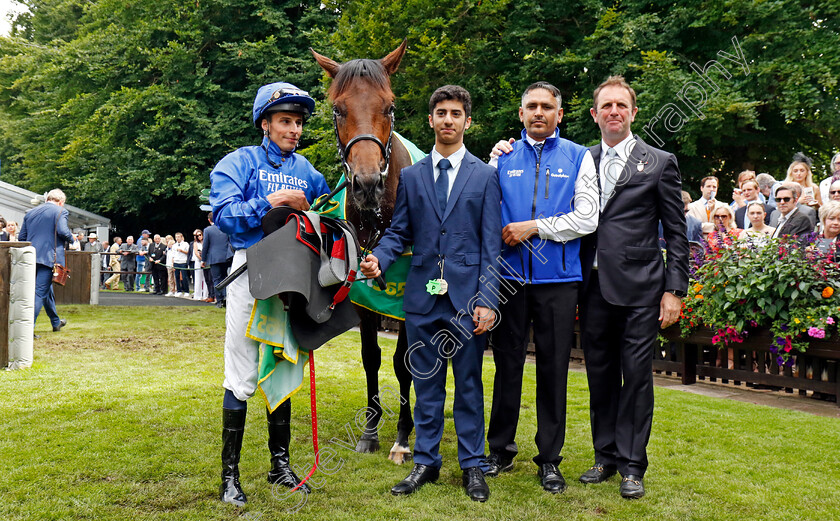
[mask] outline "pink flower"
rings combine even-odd
[[[835,322],[833,318],[829,316],[829,317],[826,318],[826,324],[831,325],[833,325]]]
[[[825,338],[825,331],[822,329],[815,327],[810,327],[807,332],[809,336],[816,338]]]

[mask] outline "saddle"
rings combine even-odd
[[[292,331],[300,347],[309,350],[315,349],[358,324],[359,318],[347,296],[359,270],[359,243],[352,225],[343,220],[326,217],[313,212],[304,212],[282,206],[270,210],[261,221],[265,238],[246,250],[250,292],[255,299],[268,299],[278,294],[286,306]]]

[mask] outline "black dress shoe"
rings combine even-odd
[[[473,501],[485,502],[489,498],[490,490],[484,478],[484,475],[482,471],[479,467],[471,467],[463,470],[462,481],[467,494]]]
[[[639,499],[645,495],[645,491],[642,477],[637,475],[628,475],[623,477],[620,487],[620,493],[623,498],[628,499]]]
[[[67,320],[65,319],[60,319],[60,322],[58,326],[53,326],[53,332],[57,332],[60,331],[62,327],[63,327],[67,324]]]
[[[424,484],[430,482],[435,482],[439,477],[439,468],[420,464],[415,464],[410,474],[391,489],[392,495],[406,495],[414,493]]]
[[[615,465],[606,465],[597,461],[594,465],[580,476],[579,481],[586,484],[597,484],[605,481],[617,473],[617,469]]]
[[[564,492],[566,488],[566,483],[564,478],[554,463],[545,463],[540,465],[538,472],[538,475],[541,479],[541,485],[545,491],[555,494]]]
[[[497,477],[502,472],[510,472],[513,468],[513,458],[509,458],[496,453],[492,453],[483,461],[487,468],[487,470],[483,472],[485,477]]]

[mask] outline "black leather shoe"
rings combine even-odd
[[[57,326],[53,326],[53,332],[59,332],[63,326],[64,327],[67,324],[67,320],[65,319],[60,319],[60,324]]]
[[[242,489],[239,480],[239,471],[238,467],[243,437],[246,414],[246,410],[237,410],[223,409],[222,458],[222,481],[219,488],[219,497],[221,501],[241,507],[248,501]]]
[[[482,470],[478,467],[471,467],[463,470],[462,482],[468,496],[474,501],[486,502],[490,495],[490,490],[485,480]]]
[[[597,484],[605,481],[617,473],[617,469],[615,465],[607,465],[597,462],[580,476],[579,481],[586,484]]]
[[[541,479],[541,484],[544,490],[551,493],[556,494],[564,492],[566,488],[566,483],[564,478],[554,463],[545,463],[540,465],[538,472],[538,475]]]
[[[502,472],[510,472],[513,468],[513,458],[509,458],[496,453],[492,453],[484,460],[484,464],[487,466],[487,470],[483,472],[485,477],[497,477]]]
[[[392,495],[406,495],[414,493],[425,483],[438,481],[439,475],[439,468],[429,466],[420,464],[415,464],[410,474],[404,479],[395,485],[391,490]]]
[[[642,477],[637,475],[628,475],[623,477],[620,487],[620,493],[623,498],[628,499],[639,499],[645,495],[645,491]]]

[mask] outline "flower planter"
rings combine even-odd
[[[761,386],[786,389],[789,393],[797,390],[801,395],[811,391],[822,397],[833,396],[836,401],[840,394],[840,338],[836,335],[823,339],[811,339],[806,353],[796,355],[794,365],[781,368],[775,361],[776,356],[768,350],[776,338],[766,329],[752,330],[742,343],[730,344],[733,368],[729,368],[729,349],[720,349],[711,341],[716,332],[708,328],[699,328],[686,338],[681,338],[679,327],[673,326],[661,332],[670,343],[655,351],[653,369],[659,372],[673,372],[680,375],[683,384],[688,385],[695,383],[697,378],[715,380],[720,379],[727,383],[731,379],[736,385]]]

